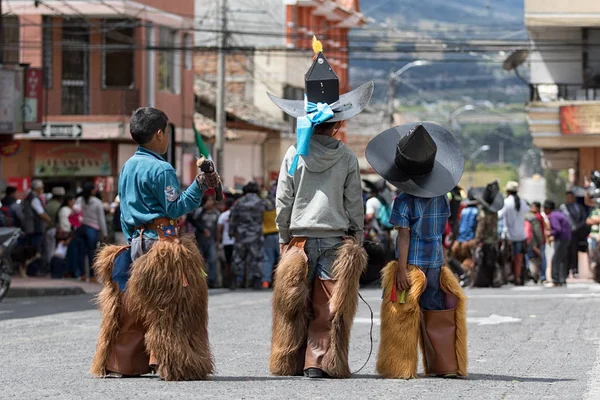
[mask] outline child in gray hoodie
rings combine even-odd
[[[279,233],[282,257],[276,271],[273,299],[273,325],[270,370],[275,375],[298,375],[303,373],[310,378],[349,378],[348,354],[351,325],[357,308],[359,280],[368,260],[362,246],[364,215],[360,174],[357,157],[340,141],[334,138],[341,122],[359,113],[367,105],[373,90],[373,82],[367,83],[349,93],[340,95],[338,79],[322,53],[320,43],[316,42],[314,63],[306,75],[306,96],[304,101],[283,100],[271,96],[272,100],[287,113],[297,118],[297,144],[288,150],[282,163],[277,189],[276,202],[277,215],[276,222]]]

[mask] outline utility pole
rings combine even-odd
[[[4,60],[5,43],[4,38],[4,30],[3,19],[2,4],[2,0],[0,0],[0,64],[3,64]]]
[[[224,169],[223,154],[224,150],[226,122],[225,101],[225,75],[226,71],[225,49],[227,45],[228,34],[227,31],[227,0],[220,0],[220,19],[221,24],[218,42],[217,79],[216,110],[216,164],[219,172],[223,177]]]
[[[393,126],[394,118],[393,113],[394,115],[394,103],[396,91],[396,78],[394,68],[390,72],[389,83],[389,87],[387,97],[388,97],[387,112],[391,126]]]

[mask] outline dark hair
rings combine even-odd
[[[207,195],[203,197],[201,201],[201,206],[204,206],[209,199],[215,200],[214,196],[210,195]]]
[[[507,191],[508,195],[512,195],[514,198],[515,203],[515,207],[516,211],[520,211],[521,207],[521,200],[517,192],[515,191]]]
[[[555,210],[555,206],[556,208],[554,201],[550,200],[546,200],[544,203],[544,208],[546,208],[552,210],[552,211]]]
[[[85,204],[88,204],[90,199],[92,195],[92,191],[96,188],[93,182],[87,182],[83,184],[82,191],[82,197],[84,198]]]
[[[168,122],[168,116],[162,111],[152,107],[142,107],[134,111],[130,120],[130,133],[134,141],[138,144],[143,145],[150,142],[158,130],[165,130]]]
[[[572,190],[568,190],[567,192],[566,190],[566,195],[574,195],[574,192]]]
[[[532,204],[539,209],[541,209],[541,205],[540,202],[533,202]]]
[[[225,200],[225,205],[227,209],[230,209],[233,205],[235,201],[235,198],[232,196],[228,196]]]
[[[7,186],[5,191],[5,195],[8,196],[14,195],[17,191],[17,188],[13,186]]]
[[[243,193],[246,194],[251,193],[258,194],[260,190],[257,182],[252,181],[245,185],[243,189]]]
[[[315,126],[314,134],[323,134],[328,133],[335,128],[338,123],[336,122],[327,122],[325,123],[319,124]]]
[[[61,207],[69,206],[68,205],[68,203],[76,198],[73,195],[69,194],[64,196]]]

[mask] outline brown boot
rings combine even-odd
[[[120,328],[112,349],[109,355],[106,370],[110,372],[130,376],[135,376],[147,374],[151,372],[150,363],[150,358],[146,351],[144,339],[146,330],[142,322],[128,310],[126,296],[123,295],[123,303],[120,308],[119,322]]]
[[[423,311],[421,322],[424,356],[424,360],[426,364],[426,370],[429,375],[454,376],[458,375],[458,365],[455,342],[456,342],[456,336],[455,309],[435,311]]]
[[[330,342],[331,318],[332,318],[329,307],[329,301],[335,282],[331,280],[321,280],[319,277],[314,279],[312,294],[312,317],[308,329],[308,337],[305,358],[304,370],[315,369],[323,371],[322,364],[323,358],[329,347]]]

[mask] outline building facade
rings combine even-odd
[[[268,92],[280,97],[302,99],[304,94],[304,75],[312,61],[312,38],[314,34],[323,42],[324,52],[340,80],[340,92],[349,91],[348,40],[349,29],[363,25],[366,19],[360,12],[359,0],[263,0],[257,8],[256,2],[247,0],[228,1],[227,13],[228,47],[226,66],[226,105],[232,98],[235,105],[245,101],[253,105],[260,117],[255,120],[255,128],[266,133],[261,140],[253,140],[253,154],[261,154],[261,177],[252,176],[249,171],[236,169],[230,174],[231,168],[225,167],[227,180],[273,179],[278,175],[281,161],[290,144],[295,142],[294,121],[273,104],[267,96]],[[219,36],[214,32],[223,20],[223,12],[211,2],[196,0],[196,12],[204,28],[196,33],[196,43],[215,47]],[[216,60],[209,53],[197,52],[195,59],[196,79],[214,84],[216,80]],[[224,153],[237,158],[249,153],[247,147],[236,147],[236,140],[227,140]],[[345,131],[341,129],[340,137],[345,140]],[[234,105],[232,111],[237,112]]]
[[[534,144],[543,151],[543,164],[545,168],[560,170],[573,168],[576,172],[576,181],[581,185],[594,169],[600,169],[600,2],[593,0],[566,1],[556,0],[525,0],[525,23],[530,37],[533,43],[533,50],[529,56],[531,71],[528,111],[529,125]]]
[[[195,151],[192,125],[194,106],[193,82],[194,0],[169,1],[163,0],[108,0],[100,2],[47,0],[35,6],[33,1],[3,1],[3,11],[14,22],[10,37],[18,36],[17,46],[11,47],[10,61],[27,65],[29,69],[39,70],[42,76],[41,125],[27,133],[17,132],[7,145],[18,146],[18,150],[9,156],[0,156],[2,177],[7,183],[20,182],[20,189],[25,189],[27,180],[43,178],[48,188],[60,185],[73,193],[85,180],[95,180],[108,199],[115,194],[118,175],[121,167],[137,147],[130,138],[128,125],[131,112],[140,106],[154,106],[165,111],[169,117],[175,145],[168,157],[181,174],[184,184],[192,179],[189,164],[193,163]]]

